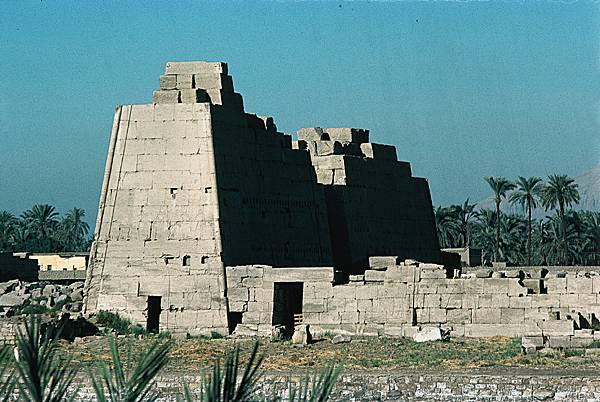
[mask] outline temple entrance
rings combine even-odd
[[[295,323],[302,314],[303,294],[303,282],[275,282],[274,285],[273,312],[272,325],[283,325],[285,328],[285,337],[291,337],[293,333]]]
[[[161,296],[148,296],[147,307],[147,331],[151,333],[157,334],[159,331],[160,320],[161,306]]]

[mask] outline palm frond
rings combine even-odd
[[[14,361],[11,353],[11,349],[4,345],[0,350],[0,402],[7,402],[12,399],[11,397],[16,386],[16,380],[14,374]]]
[[[33,314],[29,322],[25,322],[25,331],[18,330],[16,341],[18,356],[16,360],[16,371],[18,378],[18,385],[22,399],[35,402],[48,402],[71,401],[75,399],[78,388],[70,389],[80,366],[74,365],[70,359],[65,360],[61,359],[57,352],[56,341],[62,328],[60,327],[55,331],[48,331],[42,336],[40,317]]]
[[[204,378],[201,388],[200,400],[203,402],[240,402],[250,400],[251,395],[255,392],[257,382],[261,374],[258,370],[263,360],[263,356],[258,355],[259,342],[255,342],[254,346],[249,359],[245,366],[244,371],[239,382],[237,381],[240,364],[239,358],[240,350],[237,346],[231,352],[227,354],[223,368],[218,360],[213,364],[212,374]]]
[[[324,402],[328,400],[339,375],[343,368],[343,363],[338,364],[333,363],[311,376],[307,375],[297,388],[290,385],[289,388],[289,402]]]
[[[166,364],[168,360],[168,354],[172,346],[171,342],[158,339],[151,345],[149,349],[138,358],[135,368],[131,371],[132,363],[132,338],[129,339],[126,363],[122,361],[117,344],[113,336],[109,336],[109,345],[111,353],[112,363],[110,367],[104,364],[100,365],[98,373],[90,372],[95,393],[99,402],[109,401],[114,402],[131,402],[154,401],[159,395],[151,390],[155,384],[155,378],[158,373]]]

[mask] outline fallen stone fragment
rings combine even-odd
[[[334,336],[332,340],[332,343],[335,344],[343,343],[347,343],[351,342],[351,337],[348,335],[343,334],[339,334],[335,336]]]
[[[413,334],[413,340],[418,343],[425,342],[444,340],[449,339],[449,332],[445,331],[438,327],[424,327],[419,331]]]
[[[292,343],[298,345],[306,345],[310,343],[312,339],[309,329],[309,325],[305,324],[295,326],[293,335],[292,336]]]
[[[24,296],[20,295],[13,291],[14,292],[7,293],[0,296],[0,306],[3,307],[10,307],[22,305],[26,298]]]

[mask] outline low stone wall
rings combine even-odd
[[[331,401],[471,401],[509,401],[514,402],[537,401],[600,401],[600,372],[547,372],[535,370],[511,369],[499,369],[495,370],[472,370],[456,372],[442,372],[412,371],[372,373],[358,372],[346,372],[341,375],[333,391]],[[160,393],[159,401],[176,401],[181,394],[183,382],[187,383],[195,393],[199,390],[200,378],[199,374],[179,373],[171,373],[160,377],[157,386]],[[299,383],[303,378],[304,373],[270,373],[263,376],[259,382],[259,397],[266,397],[266,401],[275,396],[286,398],[288,391],[288,382]],[[78,400],[93,400],[93,390],[89,384],[89,379],[82,379],[83,387]]]
[[[600,277],[594,268],[564,271],[542,267],[533,267],[526,272],[517,268],[510,268],[500,272],[482,270],[459,278],[450,278],[443,266],[407,261],[398,263],[395,257],[371,257],[370,266],[363,275],[351,275],[347,284],[334,284],[333,268],[274,268],[267,266],[240,266],[227,268],[229,311],[242,313],[242,325],[238,325],[239,333],[269,335],[273,324],[274,283],[283,282],[303,282],[302,309],[303,320],[317,333],[325,331],[364,335],[410,336],[422,326],[444,326],[451,330],[451,335],[456,337],[523,336],[583,337],[593,339],[593,330],[575,334],[575,329],[592,328],[600,324]]]

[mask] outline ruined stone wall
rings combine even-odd
[[[349,284],[333,284],[333,269],[315,269],[311,271],[277,270],[267,267],[227,267],[231,310],[242,312],[243,320],[239,331],[246,333],[258,332],[264,335],[269,333],[273,308],[273,282],[303,282],[303,300],[302,311],[304,323],[309,324],[314,332],[326,331],[365,335],[410,336],[422,326],[446,326],[454,337],[516,336],[553,337],[555,344],[576,344],[590,342],[600,335],[586,329],[597,327],[600,314],[600,276],[596,274],[600,269],[570,273],[560,272],[548,273],[542,278],[525,278],[524,273],[517,268],[496,277],[466,277],[449,279],[443,266],[412,262],[396,263],[396,257],[373,257],[364,275],[351,275]],[[539,267],[539,272],[549,270]]]
[[[360,273],[362,267],[367,265],[368,257],[376,255],[398,255],[402,258],[412,258],[420,261],[441,263],[441,258],[428,184],[425,179],[412,177],[410,163],[397,161],[395,146],[369,143],[369,131],[349,128],[303,128],[298,131],[298,142],[294,145],[300,149],[308,149],[318,182],[324,185],[327,202],[335,265],[351,273]]]

